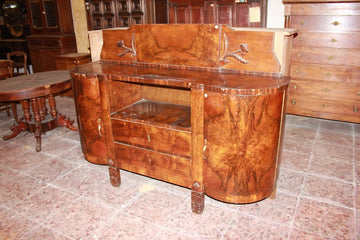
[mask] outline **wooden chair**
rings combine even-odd
[[[30,71],[27,65],[27,55],[25,52],[21,51],[15,51],[7,53],[7,58],[8,60],[12,60],[14,63],[14,70],[16,69],[17,72],[12,74],[16,75],[29,74],[30,74]],[[18,71],[22,68],[24,69],[24,73],[20,73],[20,71]]]
[[[7,78],[13,77],[13,73],[14,63],[12,60],[0,60],[0,81]],[[12,108],[15,120],[18,121],[17,111],[16,108],[16,104],[14,103],[9,104],[9,103],[0,102],[0,111],[6,110],[8,116],[10,117],[10,108]]]

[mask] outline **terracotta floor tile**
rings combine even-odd
[[[355,167],[355,182],[358,184],[360,184],[360,164],[356,164]]]
[[[16,204],[20,201],[23,200],[28,197],[32,194],[38,191],[46,186],[45,183],[31,177],[21,174],[17,174],[17,175],[11,178],[7,181],[6,181],[4,185],[0,185],[0,204],[2,204],[8,207],[10,207]]]
[[[96,235],[96,230],[100,227],[111,217],[116,213],[113,209],[107,207],[100,204],[83,198],[79,198],[74,202],[61,208],[58,212],[48,217],[46,222],[44,222],[45,227],[52,229],[56,229],[56,231],[72,239],[89,239]]]
[[[336,121],[326,120],[322,120],[320,123],[320,127],[319,129],[321,133],[323,131],[336,133],[343,134],[347,134],[352,135],[353,131],[353,124],[351,123]]]
[[[168,222],[167,227],[179,232],[183,234],[191,236],[196,239],[219,239],[231,225],[230,223],[234,217],[239,216],[238,213],[224,208],[220,208],[212,205],[207,205],[204,211],[201,215],[193,213],[189,204],[182,207],[180,212],[179,212]]]
[[[316,143],[316,145],[314,145],[313,154],[315,159],[320,158],[330,158],[349,163],[353,163],[354,156],[353,151],[353,146],[345,146],[341,145],[341,146],[337,145],[320,143]]]
[[[315,141],[315,138],[317,133],[317,129],[307,128],[301,128],[297,126],[291,126],[291,125],[286,127],[284,133],[284,138],[287,140],[304,141]]]
[[[339,207],[331,204],[309,200],[310,199],[301,198],[295,215],[294,223],[294,227],[333,239],[355,239],[355,219],[354,210],[347,208]]]
[[[282,153],[281,160],[281,168],[285,168],[294,170],[299,171],[306,172],[309,163],[310,157],[311,152],[305,153],[304,152],[290,151],[285,149]]]
[[[32,229],[38,224],[34,222],[19,214],[15,211],[11,209],[7,209],[0,206],[0,239],[8,240],[17,239],[22,239],[23,236],[28,232],[32,230]]]
[[[22,201],[14,206],[14,207],[18,212],[39,223],[45,221],[52,214],[59,212],[61,208],[71,203],[80,196],[57,188],[50,186],[48,186],[37,192],[30,197]]]
[[[24,152],[26,153],[19,154],[19,156],[14,158],[8,159],[3,159],[1,164],[5,165],[10,168],[21,171],[27,171],[45,162],[53,157],[41,152],[40,153],[30,152]]]
[[[292,240],[330,240],[332,239],[323,236],[317,235],[319,234],[312,233],[297,229],[293,229],[292,231],[289,239]]]
[[[32,176],[45,182],[49,183],[60,177],[68,172],[73,169],[78,167],[78,164],[73,163],[60,158],[54,157],[55,158],[48,159],[41,164],[29,170],[24,171]]]
[[[347,146],[352,146],[353,144],[353,135],[351,134],[340,134],[336,132],[331,132],[323,131],[319,133],[316,141],[320,143],[330,144],[334,145]]]
[[[360,184],[356,184],[355,200],[355,207],[357,211],[360,211]]]
[[[186,203],[189,207],[189,212],[190,210],[191,202],[186,202],[184,197],[170,193],[161,189],[157,188],[149,184],[145,184],[138,190],[143,193],[139,195],[134,201],[127,205],[125,210],[129,213],[136,216],[141,217],[151,222],[160,224],[164,224],[172,218],[179,210]]]
[[[289,236],[290,230],[290,226],[283,225],[273,222],[258,218],[244,215],[243,216],[239,216],[230,224],[230,228],[226,232],[223,238],[225,240],[232,240],[253,239],[282,239],[287,240]]]
[[[63,235],[52,230],[41,226],[38,226],[28,233],[24,235],[22,239],[31,240],[50,240],[48,239],[55,240],[71,240],[71,239]]]
[[[342,205],[350,208],[354,208],[354,188],[352,184],[326,178],[318,177],[316,176],[306,175],[302,195],[307,197],[314,198],[320,201],[328,202],[332,203],[336,205]]]
[[[153,240],[189,240],[199,240],[198,238],[194,238],[191,236],[184,234],[177,232],[179,231],[175,231],[168,229],[163,229],[157,234]]]
[[[266,219],[271,220],[275,222],[282,223],[286,225],[290,225],[292,221],[294,216],[298,198],[294,196],[290,196],[279,192],[276,195],[275,199],[268,198],[264,200],[257,202],[253,204],[244,204],[239,207],[239,211],[242,213],[245,213],[249,215],[252,215]]]
[[[284,192],[289,194],[292,195],[299,195],[301,191],[305,176],[305,173],[296,171],[289,170],[281,167],[277,183],[277,187],[278,191]]]
[[[60,178],[51,183],[58,187],[81,195],[92,189],[97,185],[102,184],[108,184],[108,175],[103,173],[103,172],[92,169],[85,166],[82,166],[68,173]]]
[[[283,146],[283,150],[298,151],[296,152],[308,153],[312,151],[314,143],[314,141],[304,141],[289,139],[290,140],[284,139]]]
[[[337,179],[348,182],[352,183],[354,180],[354,166],[352,162],[338,160],[338,159],[315,156],[310,162],[308,172],[312,174],[323,175],[321,176]]]
[[[59,155],[66,149],[65,151],[68,151],[74,148],[76,148],[74,147],[80,143],[67,138],[61,137],[57,137],[57,138],[46,141],[42,144],[42,152],[53,155]]]
[[[321,120],[316,118],[305,117],[301,117],[296,115],[287,114],[286,117],[286,125],[293,125],[298,126],[303,128],[308,127],[306,128],[311,128],[315,129],[319,128]]]
[[[135,239],[133,240],[140,239],[155,239],[156,234],[161,230],[160,226],[136,216],[125,214],[127,213],[120,212],[119,214],[109,220],[103,227],[99,229],[98,233],[95,235],[100,239],[107,239],[112,240],[119,239],[117,240],[126,239]]]

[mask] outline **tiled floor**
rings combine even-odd
[[[176,239],[295,239],[360,239],[360,125],[295,116],[287,116],[285,139],[276,200],[267,199],[254,204],[238,205],[222,203],[206,197],[204,214],[200,215],[193,214],[190,209],[190,190],[123,171],[121,188],[115,188],[110,185],[107,167],[92,164],[83,159],[79,141],[78,133],[64,128],[59,128],[47,133],[43,138],[42,152],[36,153],[34,149],[34,138],[32,134],[23,134],[7,142],[0,140],[0,239]],[[57,98],[59,109],[74,119],[75,113],[72,98]],[[13,121],[6,116],[5,112],[0,112],[0,129],[2,135],[8,133]]]

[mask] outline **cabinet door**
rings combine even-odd
[[[28,0],[27,2],[28,4],[29,20],[31,28],[33,33],[58,32],[60,30],[59,25],[58,15],[57,4],[56,0]]]
[[[30,49],[31,61],[32,61],[33,69],[34,72],[40,72],[45,71],[56,70],[55,60],[55,56],[57,56],[61,54],[61,50],[59,49],[44,49],[38,48],[40,49],[33,48],[35,49]]]

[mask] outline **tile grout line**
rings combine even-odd
[[[294,228],[294,224],[300,201],[301,198],[303,194],[304,185],[309,171],[310,166],[314,156],[314,151],[315,145],[320,133],[320,127],[321,123],[318,124],[317,129],[314,141],[313,142],[311,152],[308,163],[306,169],[304,173],[304,177],[300,191],[297,197],[297,201],[294,212],[292,221],[290,223],[290,230],[288,238],[288,240],[291,240],[291,236]]]

